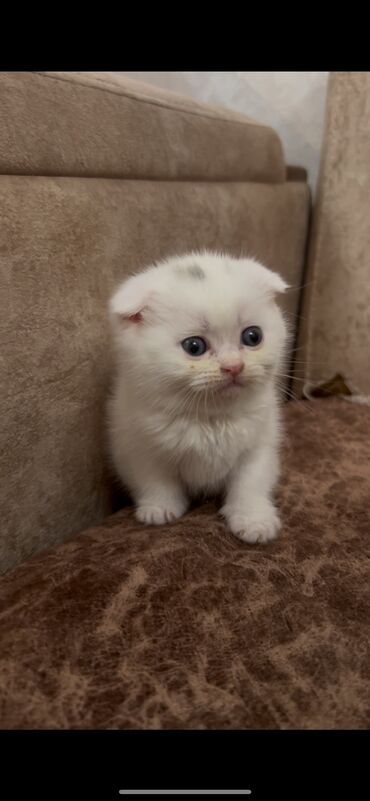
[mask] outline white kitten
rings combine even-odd
[[[225,491],[225,502],[221,511],[233,533],[246,542],[265,542],[276,536],[281,524],[271,496],[278,474],[279,415],[275,381],[281,367],[287,335],[284,319],[274,300],[276,294],[284,292],[287,286],[281,277],[255,261],[204,252],[171,259],[126,280],[110,301],[110,310],[117,347],[118,371],[114,392],[109,404],[109,430],[111,451],[115,467],[124,485],[130,490],[137,505],[136,517],[145,524],[157,524],[172,521],[185,513],[190,496]]]

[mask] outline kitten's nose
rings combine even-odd
[[[221,367],[221,371],[229,374],[233,376],[240,374],[243,369],[244,365],[243,362],[239,362],[241,363],[234,363],[229,365],[225,365]]]

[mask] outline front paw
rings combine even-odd
[[[280,519],[276,510],[272,503],[268,501],[256,508],[252,508],[247,511],[237,509],[233,510],[225,506],[221,511],[225,518],[232,533],[242,541],[250,543],[265,543],[277,537],[277,535],[281,527]]]
[[[166,523],[170,523],[182,516],[186,510],[186,502],[179,499],[172,499],[162,502],[157,500],[152,502],[148,501],[144,501],[136,508],[136,518],[141,522],[148,525],[160,525]]]

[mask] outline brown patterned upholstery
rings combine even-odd
[[[126,509],[54,550],[38,555],[6,576],[0,581],[0,719],[2,728],[329,728],[368,728],[370,723],[370,560],[370,408],[338,399],[291,402],[285,406],[287,436],[283,454],[284,473],[278,494],[284,522],[282,538],[266,546],[246,546],[227,532],[212,503],[196,509],[174,525],[148,529],[136,524],[131,509]]]

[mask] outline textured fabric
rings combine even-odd
[[[306,368],[302,362],[301,377],[313,384],[329,379],[339,372],[360,392],[370,393],[370,118],[370,73],[332,73],[329,83],[327,116],[318,195],[314,210],[304,304],[302,312],[300,351],[302,359],[306,348]]]
[[[212,108],[111,74],[2,72],[0,76],[0,173],[162,179],[239,180],[281,182],[285,181],[285,168],[281,142],[275,130],[228,110]]]
[[[125,275],[155,260],[173,253],[201,247],[256,254],[284,276],[296,288],[301,278],[307,224],[308,190],[303,184],[272,185],[158,182],[4,176],[0,178],[0,293],[3,308],[0,317],[1,360],[0,365],[0,507],[2,526],[0,537],[0,564],[3,571],[30,554],[102,519],[111,509],[109,468],[105,456],[104,408],[111,372],[107,316],[107,299]],[[298,295],[296,289],[287,293],[286,308],[294,324]]]
[[[370,724],[370,542],[370,462],[370,408],[332,399],[287,403],[285,409],[287,436],[283,452],[284,473],[278,493],[284,527],[280,538],[266,546],[247,546],[227,532],[212,503],[195,509],[173,525],[148,529],[135,522],[131,509],[124,509],[101,525],[50,552],[37,557],[0,580],[0,719],[2,728],[368,728]]]

